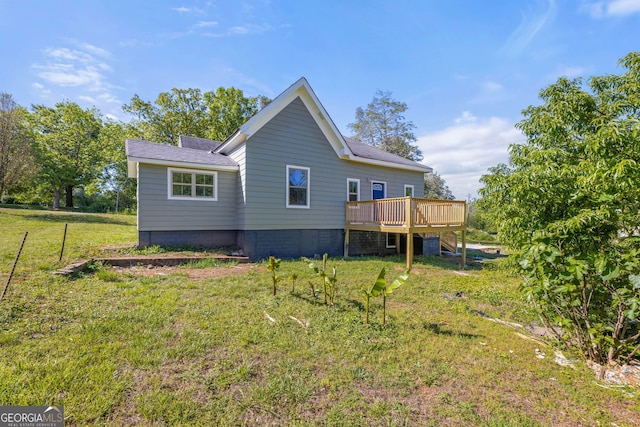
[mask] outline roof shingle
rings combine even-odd
[[[206,165],[211,166],[239,166],[236,162],[225,155],[214,153],[200,149],[188,148],[150,142],[141,140],[126,139],[126,155],[135,158],[162,161],[181,162]]]
[[[355,156],[370,159],[377,160],[411,166],[416,166],[424,168],[426,171],[430,171],[431,167],[379,149],[368,144],[363,143],[355,139],[343,136],[344,139],[349,148]]]

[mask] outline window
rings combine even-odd
[[[397,236],[396,234],[388,233],[386,233],[386,247],[389,248],[396,248],[397,246],[396,238]]]
[[[310,208],[310,193],[309,186],[310,168],[287,165],[287,187],[286,206],[289,208]]]
[[[359,186],[360,182],[359,179],[354,179],[348,178],[347,181],[347,201],[359,201]]]
[[[404,185],[404,195],[413,197],[414,193],[414,186],[412,185]]]
[[[168,168],[168,199],[196,200],[204,200],[213,201],[217,200],[217,172],[208,172],[183,169],[178,169]]]

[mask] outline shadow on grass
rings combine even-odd
[[[454,331],[446,329],[442,329],[440,325],[436,323],[424,322],[423,324],[423,328],[437,335],[450,336],[455,337],[459,337],[465,339],[471,339],[480,338],[484,336],[482,335],[463,333]]]
[[[37,213],[14,215],[27,221],[38,221],[58,223],[93,223],[102,224],[125,225],[133,226],[133,224],[129,222],[113,218],[106,217],[101,214],[79,213],[62,213],[37,211]],[[14,214],[6,213],[10,215]]]

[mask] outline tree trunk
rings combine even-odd
[[[60,207],[60,190],[55,188],[54,193],[53,208],[55,209],[59,209]]]
[[[66,199],[65,204],[67,208],[73,208],[73,185],[69,185],[65,187],[66,195]]]

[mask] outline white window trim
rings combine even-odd
[[[348,178],[347,179],[347,187],[346,192],[347,190],[346,200],[350,202],[350,183],[353,182],[357,183],[357,197],[356,201],[360,201],[360,179]]]
[[[311,194],[310,193],[310,168],[301,166],[290,165],[286,165],[285,185],[286,197],[286,208],[303,209],[309,209],[310,207]],[[301,169],[307,171],[307,192],[306,205],[290,205],[289,170],[291,169]]]
[[[410,185],[406,184],[404,186],[403,193],[406,198],[406,193],[408,188],[411,188],[411,197],[415,197],[415,190],[414,185]]]
[[[383,184],[384,186],[383,198],[387,198],[387,182],[383,181],[373,180],[371,182],[371,200],[373,200],[373,188],[374,184]]]
[[[208,171],[193,169],[171,168],[167,168],[167,193],[168,199],[173,200],[203,201],[218,201],[218,174],[214,171]],[[173,186],[172,176],[173,172],[186,173],[190,173],[194,175],[192,181],[192,194],[195,194],[195,175],[208,175],[213,176],[213,183],[214,197],[181,196],[174,196],[172,193],[172,184]]]

